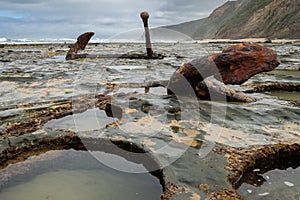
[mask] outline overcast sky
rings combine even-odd
[[[13,38],[73,38],[86,31],[92,31],[96,33],[95,38],[108,38],[114,35],[131,30],[143,27],[139,15],[141,11],[148,11],[150,15],[149,23],[151,27],[155,27],[174,24],[206,17],[216,8],[228,0],[132,0],[46,0],[1,0],[0,7],[0,37]]]

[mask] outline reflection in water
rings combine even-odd
[[[103,128],[108,124],[116,121],[117,119],[109,117],[107,117],[106,112],[98,109],[91,109],[79,114],[75,114],[61,118],[62,119],[55,119],[48,122],[43,126],[46,128],[59,129],[64,130],[68,130],[76,132],[98,130]]]
[[[252,174],[252,175],[247,178],[246,182],[241,185],[238,191],[246,200],[249,199],[249,200],[268,199],[272,200],[277,199],[283,199],[300,200],[300,167],[296,168],[289,168],[285,170],[281,170],[277,169],[269,171],[263,174],[260,169],[255,169]]]
[[[107,167],[95,159],[90,153],[85,151],[64,150],[62,151],[50,151],[37,157],[31,157],[26,161],[12,165],[0,171],[0,177],[9,176],[9,183],[0,187],[1,192],[0,195],[0,200],[18,200],[20,199],[27,200],[53,199],[57,200],[62,199],[66,200],[89,199],[93,200],[98,199],[108,200],[123,199],[127,200],[138,199],[159,199],[162,189],[158,179],[148,173],[140,174],[123,173]],[[117,156],[114,156],[114,162],[117,162]],[[106,156],[112,156],[110,153]],[[119,157],[122,161],[124,158]],[[136,165],[134,162],[132,165]]]

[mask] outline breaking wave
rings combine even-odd
[[[3,44],[31,44],[54,43],[62,43],[67,42],[67,43],[71,42],[75,42],[77,40],[75,39],[66,38],[54,39],[50,38],[38,39],[20,38],[16,38],[16,39],[2,37],[1,39],[0,37],[0,43]]]

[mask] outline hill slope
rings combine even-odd
[[[252,37],[284,38],[300,38],[300,0],[239,0],[237,1],[229,1],[220,7],[213,11],[209,17],[202,19],[175,25],[164,27],[181,32],[195,39],[220,38],[227,38],[234,39]]]

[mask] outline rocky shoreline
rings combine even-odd
[[[168,57],[161,60],[146,60],[119,59],[111,61],[107,58],[90,58],[68,61],[63,60],[69,48],[67,44],[58,44],[44,45],[5,45],[0,51],[3,59],[1,71],[0,84],[6,83],[7,88],[14,84],[16,89],[0,91],[0,97],[4,97],[14,91],[21,92],[20,96],[13,94],[12,100],[1,104],[0,144],[1,152],[1,169],[5,168],[10,162],[21,162],[31,156],[53,149],[82,148],[82,140],[91,141],[87,148],[93,149],[95,137],[101,136],[99,142],[108,141],[130,152],[149,152],[156,168],[161,169],[155,172],[155,176],[159,178],[164,190],[161,199],[176,199],[181,198],[194,200],[201,199],[242,199],[237,189],[243,179],[244,174],[256,168],[264,168],[267,164],[271,168],[285,164],[287,159],[289,165],[281,167],[299,166],[295,157],[299,157],[299,132],[297,119],[299,115],[298,106],[292,104],[288,101],[281,101],[266,94],[272,90],[285,90],[299,92],[299,83],[289,83],[280,82],[281,75],[276,76],[276,81],[271,83],[255,83],[262,76],[275,76],[271,74],[262,74],[237,88],[256,100],[251,103],[228,103],[225,123],[219,118],[213,122],[223,124],[223,131],[215,145],[205,158],[198,158],[199,150],[207,146],[207,138],[212,137],[208,127],[211,108],[214,104],[207,101],[197,102],[198,108],[188,110],[182,109],[177,103],[175,98],[168,94],[165,87],[169,84],[167,78],[179,67],[179,63],[186,63],[190,61],[190,57],[175,57],[184,54],[176,43],[174,49],[162,52]],[[123,114],[118,121],[106,125],[98,131],[81,131],[79,137],[77,132],[67,130],[59,130],[55,128],[43,127],[47,122],[75,114],[83,113],[90,109],[98,109],[106,113],[110,117],[117,117],[116,109]],[[81,71],[91,70],[89,76],[104,71],[106,77],[116,77],[116,81],[106,81],[100,84],[102,92],[94,92],[90,94],[73,94],[68,84],[72,83],[68,76],[70,72],[72,77]],[[160,143],[171,143],[179,149],[185,149],[185,153],[175,162],[163,168],[163,160],[159,160],[155,155]],[[116,44],[96,45],[90,44],[83,53],[90,54],[124,48],[127,52],[130,45]],[[22,99],[26,87],[38,90],[37,94],[28,92],[30,96],[40,94],[39,90],[46,84],[49,98],[42,101]],[[160,126],[160,117],[163,113],[167,113],[166,122],[154,138],[150,130],[140,128],[149,122],[147,117],[151,114],[156,126]],[[159,79],[146,82],[142,80],[132,81],[140,72],[159,74]],[[112,65],[121,66],[126,65],[149,66],[146,68],[118,70],[106,67],[108,61]],[[196,109],[201,110],[201,118],[192,118],[188,120],[182,117],[189,116],[185,112],[193,116]],[[122,121],[133,116],[136,123],[132,129],[127,129],[126,125],[132,126],[131,121]],[[283,76],[284,80],[293,78],[297,80],[297,75]],[[86,82],[74,82],[78,85],[88,86]],[[226,104],[217,102],[218,110]],[[1,180],[7,180],[7,176],[1,174]],[[140,45],[131,47],[133,50],[143,46]],[[55,86],[61,90],[49,90]],[[49,82],[38,82],[50,78]],[[186,46],[195,50],[196,46]],[[293,73],[299,68],[292,68]],[[122,82],[125,76],[130,77]],[[163,48],[171,48],[168,44]],[[55,55],[63,57],[55,59]],[[130,130],[130,134],[122,130]],[[60,84],[67,84],[59,88]],[[67,83],[58,81],[64,81],[68,79]],[[53,85],[56,80],[58,85]],[[285,65],[291,65],[290,61]],[[52,98],[51,93],[56,94]],[[268,106],[272,101],[276,102]],[[98,64],[104,62],[103,66]]]

